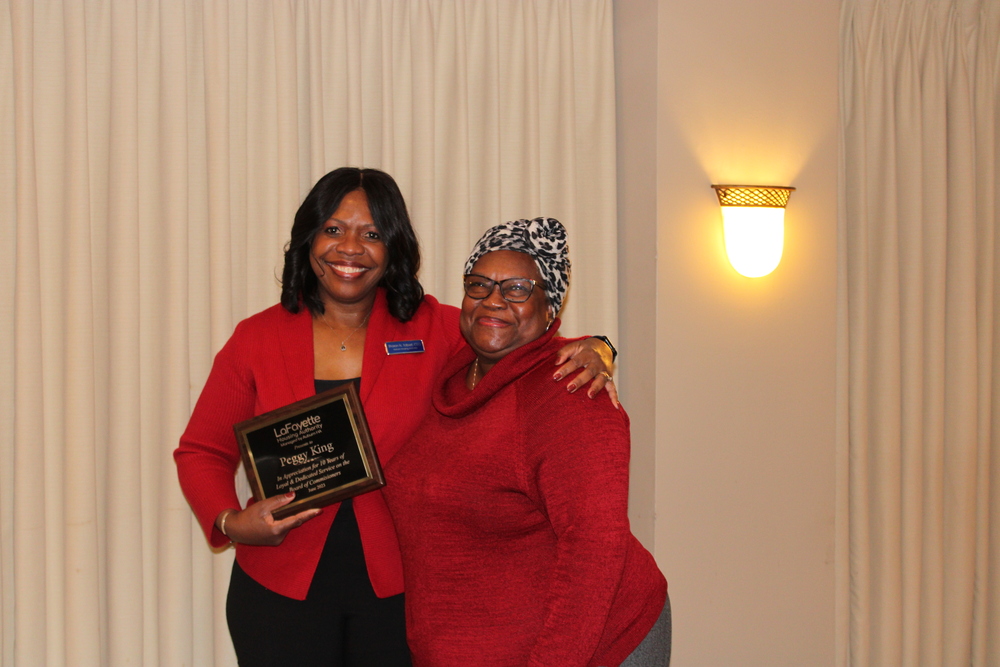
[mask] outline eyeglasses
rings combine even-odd
[[[502,298],[510,303],[523,303],[529,299],[535,285],[540,284],[533,280],[526,278],[511,278],[498,282],[477,274],[470,274],[463,277],[465,294],[473,299],[484,299],[493,293],[494,287],[499,285]]]

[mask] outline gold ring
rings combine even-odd
[[[613,380],[611,374],[606,371],[601,371],[600,375],[604,376],[607,382],[612,382]]]

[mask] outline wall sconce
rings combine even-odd
[[[728,185],[711,185],[717,193],[722,210],[726,251],[733,268],[739,273],[747,277],[760,277],[771,273],[778,265],[782,256],[784,236],[784,211],[793,187]]]

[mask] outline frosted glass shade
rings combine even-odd
[[[762,277],[772,272],[778,265],[782,257],[784,240],[784,208],[759,206],[722,206],[725,244],[728,257],[735,270],[746,277]]]

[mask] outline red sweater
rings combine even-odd
[[[563,342],[551,333],[505,356],[470,393],[465,386],[466,369],[475,357],[468,345],[447,365],[435,384],[432,410],[409,445],[387,465],[385,494],[394,518],[403,554],[408,638],[416,667],[487,667],[616,665],[635,649],[655,623],[666,599],[666,582],[652,557],[631,534],[627,517],[629,434],[627,415],[613,407],[605,393],[591,401],[581,392],[571,394],[551,379],[551,359]]]
[[[229,542],[213,525],[223,509],[238,507],[234,474],[240,461],[233,424],[315,394],[312,317],[306,308],[293,315],[278,304],[241,322],[218,355],[175,455],[181,487],[212,546],[221,546]],[[360,394],[380,461],[385,465],[408,440],[429,409],[431,382],[461,341],[455,307],[442,305],[428,295],[411,320],[402,324],[388,313],[384,292],[379,289],[366,333]],[[306,596],[338,505],[332,505],[306,524],[289,532],[280,547],[237,545],[237,559],[243,569],[258,582],[277,593],[300,600]],[[356,497],[353,502],[371,583],[377,596],[386,597],[404,591],[397,539],[381,490]],[[426,352],[417,354],[386,355],[385,341],[423,339]]]

